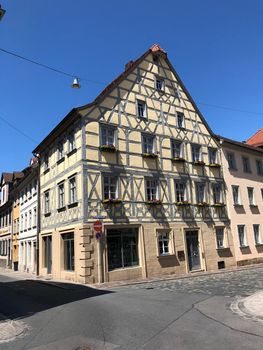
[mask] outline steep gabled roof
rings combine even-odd
[[[263,128],[260,129],[246,141],[246,144],[253,146],[254,146],[258,147],[263,146]]]
[[[117,86],[144,60],[150,53],[154,53],[162,56],[166,61],[169,67],[174,74],[179,84],[184,91],[189,100],[199,115],[202,121],[208,130],[211,135],[214,135],[213,131],[211,130],[204,117],[200,111],[180,78],[169,60],[165,51],[157,44],[153,44],[150,49],[149,49],[135,61],[129,63],[126,69],[115,79],[108,85],[104,89],[95,99],[94,101],[88,104],[72,109],[66,117],[56,126],[38,146],[34,149],[32,153],[35,154],[42,152],[45,148],[51,141],[57,137],[70,125],[80,116],[79,112],[98,104]]]
[[[1,178],[1,184],[2,184],[4,180],[5,183],[9,183],[12,182],[13,174],[14,173],[11,173],[3,172]]]

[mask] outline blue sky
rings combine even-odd
[[[81,0],[47,0],[43,1],[27,0],[0,0],[0,4],[7,12],[0,24],[0,47],[75,75],[103,83],[97,84],[83,81],[81,90],[70,89],[71,78],[46,70],[0,52],[0,172],[18,170],[22,169],[28,165],[32,150],[73,107],[83,105],[93,100],[105,86],[123,71],[125,63],[138,57],[154,43],[159,43],[167,52],[170,60],[214,132],[241,141],[248,138],[263,125],[263,42],[262,38],[263,20],[263,2],[259,0],[162,0],[132,0],[99,0],[95,1]],[[1,118],[5,119],[23,133],[30,136],[30,140],[7,124]],[[250,112],[246,113],[222,108],[227,107]]]

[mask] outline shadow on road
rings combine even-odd
[[[113,293],[109,291],[98,290],[90,287],[79,285],[66,283],[30,280],[18,280],[20,281],[4,282],[0,282],[0,313],[1,319],[4,318],[14,319],[26,317],[45,310],[83,299],[91,298],[110,293]]]

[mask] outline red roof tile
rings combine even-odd
[[[252,136],[245,142],[249,145],[258,147],[263,146],[263,128],[260,129]]]

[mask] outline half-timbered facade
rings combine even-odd
[[[201,270],[213,270],[234,265],[233,244],[226,207],[225,188],[221,165],[221,155],[212,132],[169,61],[165,52],[155,44],[136,61],[127,63],[124,72],[101,93],[93,103],[71,111],[68,115],[35,150],[41,157],[40,184],[42,210],[45,214],[41,216],[40,257],[40,274],[50,273],[57,278],[68,278],[88,283],[158,276],[164,274],[179,274]],[[92,224],[99,218],[103,221],[103,234],[101,239],[95,240]]]

